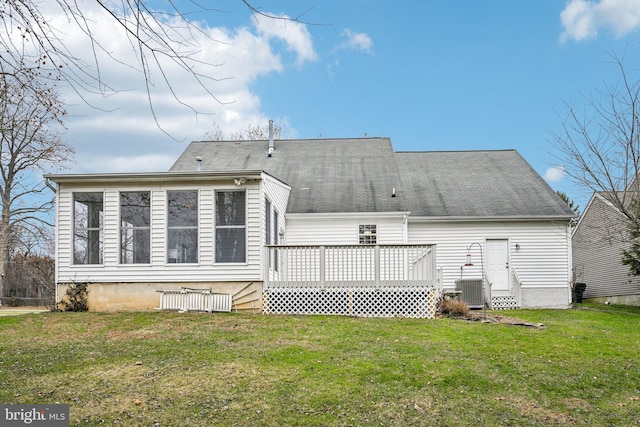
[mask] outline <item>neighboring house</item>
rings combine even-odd
[[[422,316],[433,316],[433,306],[439,290],[460,286],[460,279],[484,282],[485,301],[492,307],[542,307],[565,308],[570,306],[571,244],[569,222],[574,213],[516,151],[395,152],[388,138],[261,141],[207,141],[191,143],[167,173],[47,175],[57,185],[56,276],[59,297],[72,282],[89,282],[89,308],[97,310],[150,309],[159,305],[159,296],[181,287],[207,289],[232,296],[233,309],[271,312]]]
[[[586,288],[583,297],[595,301],[616,303],[632,305],[640,305],[640,278],[630,275],[628,266],[622,264],[622,251],[629,248],[629,238],[625,218],[621,212],[600,193],[594,193],[586,207],[572,235],[573,259],[576,281],[586,283]]]

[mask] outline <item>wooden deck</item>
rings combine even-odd
[[[263,309],[265,313],[292,314],[330,314],[375,317],[435,317],[435,304],[441,290],[436,266],[435,245],[331,245],[285,246],[270,245],[266,247],[268,263],[265,267],[263,291]]]

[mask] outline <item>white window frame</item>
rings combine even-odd
[[[199,228],[200,220],[200,194],[199,190],[186,188],[187,189],[172,189],[166,191],[166,240],[167,244],[166,253],[166,262],[171,265],[180,264],[196,264],[199,262],[200,252],[200,232]],[[175,226],[170,225],[169,204],[169,193],[196,193],[196,225],[189,225]],[[173,230],[196,230],[195,243],[196,247],[195,249],[196,255],[194,261],[187,261],[178,253],[179,248],[169,248],[170,232]],[[175,254],[171,253],[176,250]],[[172,258],[176,261],[171,261]]]
[[[118,202],[119,230],[118,234],[119,242],[118,246],[119,250],[119,265],[147,265],[151,264],[152,240],[151,242],[152,230],[151,231],[153,220],[152,216],[153,210],[153,193],[149,188],[144,190],[132,190],[120,191],[118,195]],[[149,226],[138,226],[124,227],[122,223],[122,193],[149,193]],[[149,260],[142,262],[135,262],[135,255],[134,257],[134,261],[130,262],[124,262],[123,232],[126,230],[129,232],[147,230],[149,246],[148,254]]]
[[[72,265],[104,265],[104,208],[104,202],[105,196],[103,191],[79,191],[72,193],[72,226],[73,230],[72,235],[72,251],[71,261]],[[91,239],[89,237],[90,232],[98,231],[98,243],[99,249],[98,258],[98,262],[76,262],[76,238],[79,237],[76,218],[76,194],[97,194],[101,195],[102,209],[98,227],[89,227],[89,223],[88,220],[84,230],[87,234],[86,241],[87,252],[89,252],[89,244]]]
[[[214,219],[214,263],[219,264],[247,264],[248,244],[248,200],[247,191],[243,189],[241,190],[229,188],[230,189],[218,189],[214,190],[214,213],[213,211]],[[217,208],[218,210],[218,193],[244,193],[244,225],[219,225],[216,220],[218,215]],[[244,252],[242,261],[220,261],[219,258],[220,253],[218,246],[218,230],[224,230],[226,229],[244,229]]]

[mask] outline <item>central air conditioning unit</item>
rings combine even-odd
[[[465,302],[466,302],[469,308],[474,309],[483,308],[483,280],[478,278],[479,279],[459,279],[455,281],[456,290],[461,291],[460,298]]]

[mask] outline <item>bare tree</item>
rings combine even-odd
[[[577,108],[567,103],[567,112],[559,131],[553,135],[553,146],[557,152],[556,156],[574,182],[579,186],[592,192],[596,192],[620,213],[626,230],[620,230],[615,236],[629,247],[621,256],[623,264],[629,265],[631,275],[640,274],[640,205],[638,200],[640,183],[638,176],[640,165],[640,78],[631,76],[631,70],[625,67],[623,58],[612,55],[615,65],[619,71],[619,80],[585,98],[584,108]],[[612,239],[614,234],[607,231],[607,235],[600,236],[603,241]]]
[[[267,124],[262,125],[258,124],[249,124],[244,128],[230,133],[230,134],[228,139],[234,141],[241,141],[245,140],[250,141],[269,140],[269,125]],[[204,133],[203,140],[220,141],[225,140],[225,135],[220,126],[214,122],[211,128]],[[283,130],[282,126],[273,124],[273,137],[276,139],[281,139],[282,131]]]
[[[24,67],[7,70],[0,61],[0,136],[0,201],[1,207],[0,230],[0,296],[2,296],[5,271],[14,249],[18,247],[18,242],[24,243],[31,237],[41,233],[41,225],[49,222],[44,214],[54,206],[51,196],[41,176],[41,171],[58,170],[72,157],[73,150],[61,140],[59,129],[63,128],[62,119],[66,113],[51,82],[42,79],[37,70],[37,66],[28,66],[25,60],[20,60]]]
[[[598,192],[625,216],[631,226],[640,227],[640,216],[632,201],[638,193],[640,182],[636,179],[640,165],[640,80],[632,78],[621,59],[614,57],[615,64],[619,70],[620,76],[619,81],[585,98],[584,108],[579,108],[566,104],[567,111],[559,131],[552,135],[557,160],[561,162],[567,173],[577,185],[592,192]]]
[[[49,256],[40,254],[17,254],[12,260],[6,272],[5,279],[5,294],[12,300],[14,305],[44,305],[46,299],[52,304],[55,293],[55,263],[53,258]],[[27,303],[18,304],[21,300]]]
[[[228,13],[208,7],[206,2],[163,2],[164,10],[159,10],[152,0],[100,0],[79,2],[74,0],[60,0],[45,2],[38,0],[5,0],[0,3],[0,19],[4,25],[0,30],[0,61],[4,72],[15,73],[25,52],[41,52],[43,60],[38,66],[53,78],[58,78],[69,83],[81,97],[88,93],[101,93],[105,95],[117,92],[112,83],[104,80],[101,71],[101,57],[105,56],[116,62],[123,62],[107,46],[108,40],[101,39],[94,30],[96,24],[88,12],[96,6],[105,13],[103,19],[117,23],[122,32],[108,36],[126,38],[137,58],[137,64],[124,64],[138,70],[144,77],[149,105],[156,122],[160,128],[154,109],[151,88],[158,85],[166,85],[178,103],[192,109],[188,101],[175,92],[167,68],[167,64],[177,65],[186,75],[197,82],[203,91],[216,101],[220,102],[213,92],[211,83],[234,76],[217,76],[216,69],[219,65],[213,57],[211,62],[202,61],[197,54],[202,49],[196,40],[195,34],[202,34],[201,28],[188,17],[196,13],[207,12]],[[93,58],[92,63],[85,63],[80,52],[72,51],[63,36],[69,26],[77,27],[89,43]],[[253,6],[248,0],[238,0],[239,4],[247,8],[254,15],[280,20],[302,22],[299,17],[291,18],[270,15]],[[52,14],[64,16],[67,20],[65,25],[56,24],[50,19]]]
[[[225,139],[225,137],[224,133],[219,125],[215,122],[214,122],[211,127],[211,128],[206,130],[203,136],[203,140],[214,141],[221,141]]]

